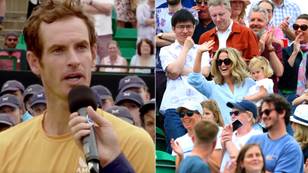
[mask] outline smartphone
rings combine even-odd
[[[243,125],[239,120],[237,120],[232,123],[233,131],[235,131],[240,127]]]

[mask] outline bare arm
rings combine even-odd
[[[293,51],[289,59],[288,60],[289,65],[292,67],[294,66],[294,63],[298,53],[299,53],[300,49],[299,37],[303,34],[301,32],[295,39],[293,45]]]
[[[292,101],[292,105],[298,105],[304,102],[304,101],[308,101],[308,93],[304,93],[304,94],[298,97]]]
[[[258,92],[255,94],[249,96],[245,96],[244,99],[252,101],[257,101],[264,98],[268,93],[266,89],[265,90],[264,86],[260,86],[260,88],[259,92]]]
[[[110,16],[111,14],[113,5],[111,3],[107,3],[103,1],[95,0],[84,0],[82,1],[83,7],[83,9],[87,12],[91,14],[102,14],[100,13]]]
[[[215,42],[212,40],[208,41],[210,42],[205,42],[199,46],[198,50],[197,51],[195,60],[193,68],[193,72],[198,73],[200,73],[201,71],[201,63],[202,55],[203,53],[212,49]],[[205,67],[202,72],[204,74],[209,73],[209,69],[205,69]]]
[[[159,37],[157,35],[155,36],[156,46],[158,47],[162,47],[167,46],[171,44],[175,41],[175,34],[172,32],[168,33],[164,33],[160,34],[163,36]]]

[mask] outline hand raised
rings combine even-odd
[[[184,43],[184,47],[188,49],[190,49],[194,46],[194,42],[192,38],[191,37],[187,37]]]
[[[216,41],[211,40],[207,42],[205,42],[198,47],[198,49],[201,53],[206,52],[212,49],[215,42]]]
[[[176,141],[172,138],[170,142],[172,149],[177,155],[182,156],[184,155],[182,154],[184,154],[182,149],[178,142]]]

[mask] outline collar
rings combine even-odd
[[[216,31],[222,33],[231,32],[232,30],[233,23],[234,23],[232,19],[229,20],[231,20],[230,24],[227,29],[226,31],[222,32],[218,31],[217,25],[216,27]]]

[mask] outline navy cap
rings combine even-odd
[[[10,126],[14,126],[16,123],[12,115],[5,113],[0,113],[0,124],[4,124]]]
[[[31,84],[33,85],[29,85],[25,90],[23,95],[24,97],[23,101],[25,102],[23,103],[27,102],[30,97],[34,94],[39,92],[43,92],[44,90],[43,86],[39,84]]]
[[[112,99],[112,94],[108,88],[102,85],[95,85],[91,87],[92,91],[97,93],[99,97],[101,100],[104,99],[111,97]]]
[[[23,93],[25,89],[23,85],[23,84],[16,80],[10,80],[6,81],[3,85],[1,89],[1,95],[5,94],[6,93],[14,91],[13,92],[20,90]]]
[[[253,113],[253,117],[256,118],[257,116],[257,109],[256,105],[252,102],[247,100],[242,100],[242,101],[234,103],[228,102],[226,105],[230,108],[236,108],[242,111],[249,111]]]
[[[46,100],[44,92],[37,92],[39,93],[34,93],[30,99],[29,100],[30,105],[31,107],[35,105],[36,104],[40,104],[38,103],[45,104],[46,104]]]
[[[140,112],[140,116],[142,116],[148,112],[150,110],[155,110],[155,99],[153,99],[143,105],[140,109],[139,112]]]
[[[126,121],[130,123],[130,124],[134,124],[134,121],[128,109],[129,108],[127,108],[123,106],[115,106],[117,105],[113,106],[107,109],[106,111]]]
[[[135,75],[131,76],[127,76],[123,78],[119,81],[119,84],[118,91],[122,92],[130,88],[136,88],[145,87],[147,86],[143,79],[142,79],[139,77]]]
[[[130,101],[134,102],[140,107],[142,107],[144,103],[142,98],[138,93],[130,91],[126,91],[124,92],[120,92],[116,98],[115,105],[119,105],[123,102],[126,101]]]
[[[4,106],[8,106],[16,108],[21,108],[21,104],[18,98],[17,97],[17,96],[10,94],[5,94],[1,96],[0,99],[0,107]]]

